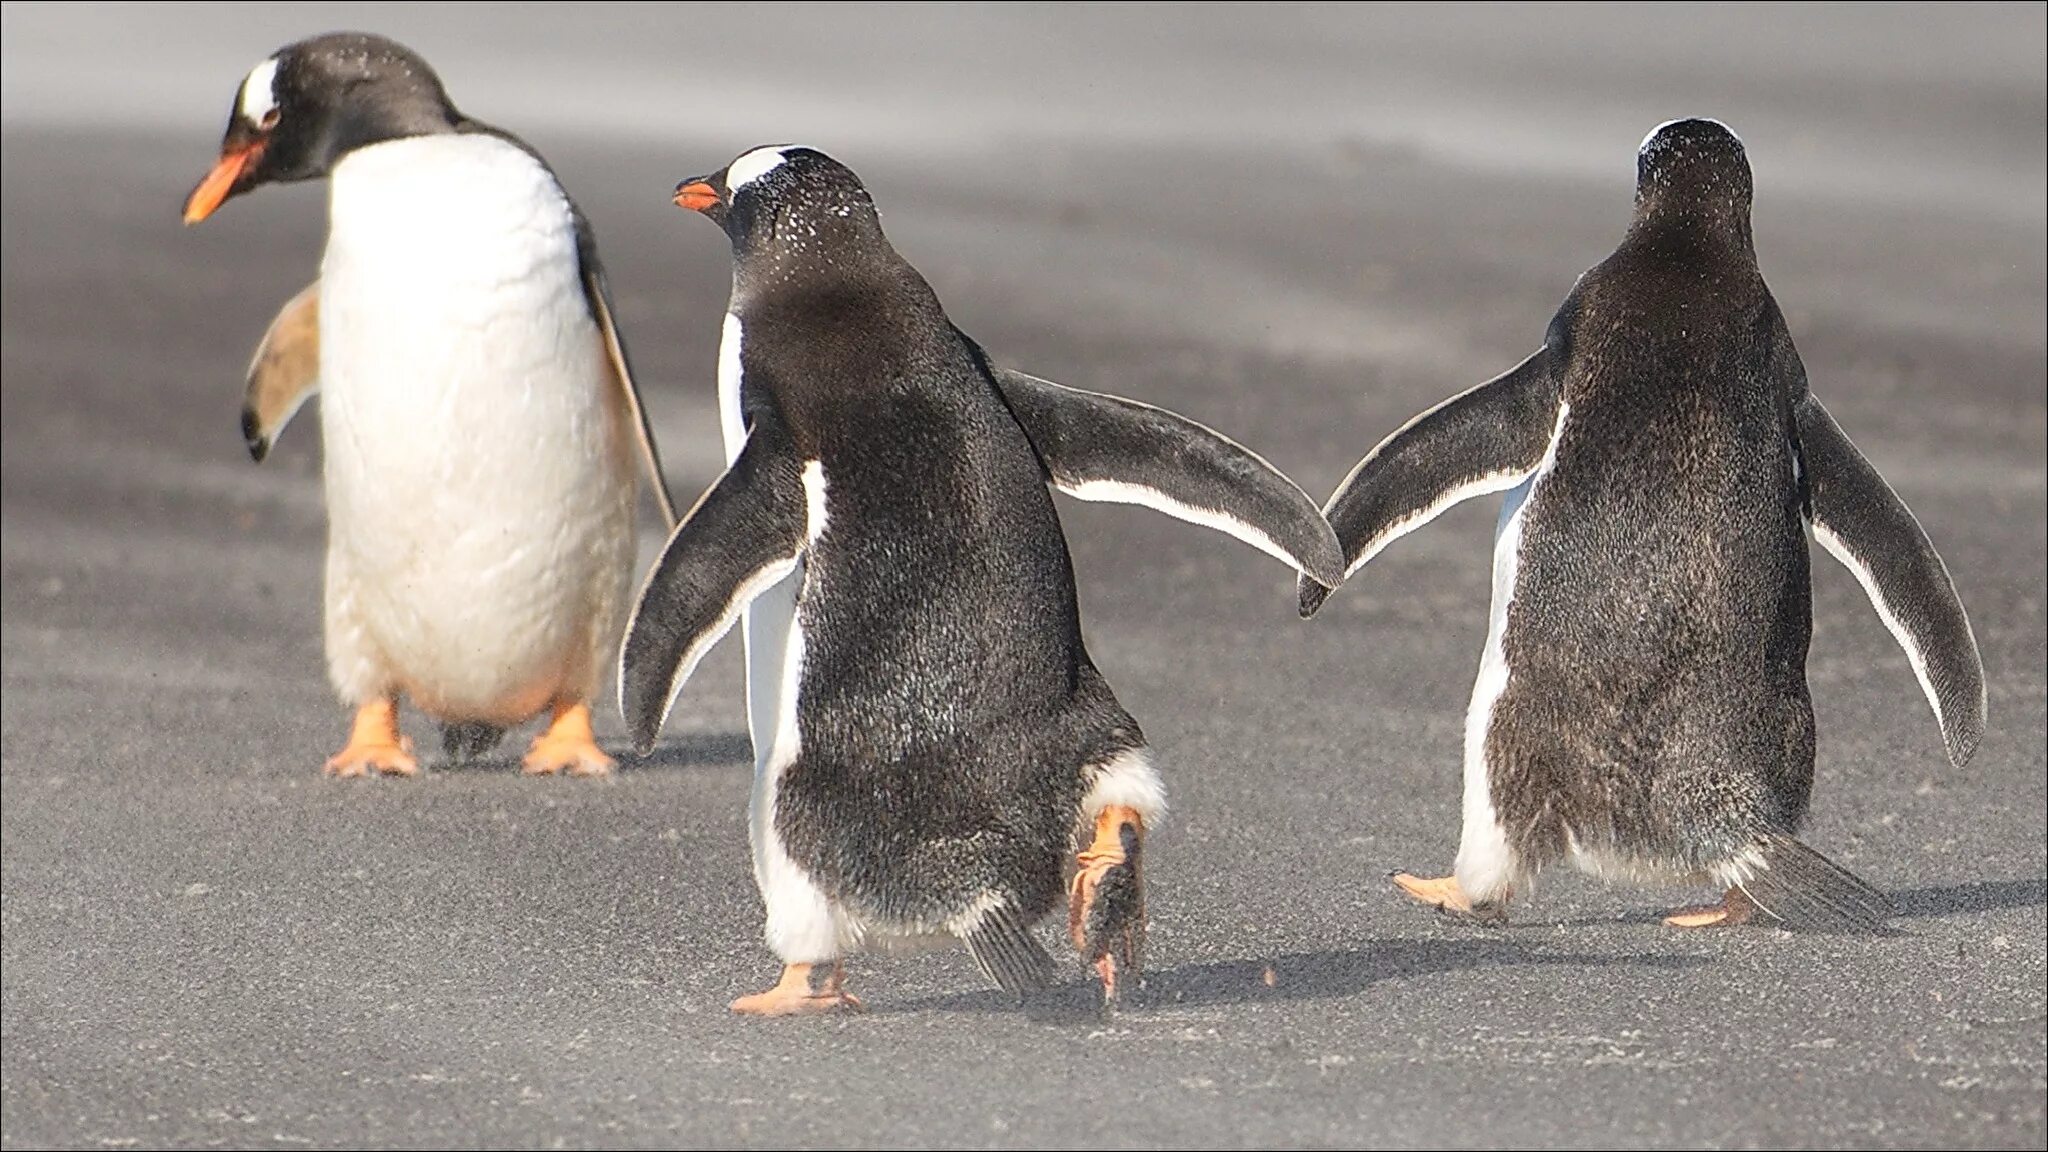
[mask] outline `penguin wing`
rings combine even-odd
[[[1810,522],[1815,538],[1853,573],[1870,598],[1878,614],[1903,649],[1942,728],[1947,754],[1957,768],[1967,764],[1979,743],[1986,722],[1987,700],[1980,653],[1970,624],[1945,565],[1913,514],[1838,426],[1816,397],[1807,391],[1792,408],[1809,495]]]
[[[643,755],[652,748],[674,700],[702,657],[729,629],[752,599],[794,570],[808,540],[808,507],[799,462],[786,434],[773,414],[757,414],[747,442],[734,462],[683,519],[668,540],[635,605],[621,653],[618,686],[620,706],[636,746]]]
[[[583,285],[592,315],[602,335],[613,376],[629,413],[638,442],[639,453],[666,530],[673,531],[678,523],[676,508],[666,483],[652,429],[622,342],[614,323],[606,278],[579,212],[579,246],[582,250]]]
[[[319,388],[320,352],[318,312],[320,282],[316,280],[286,303],[268,327],[248,369],[241,425],[249,453],[256,462],[263,462],[278,435],[296,412]]]
[[[1376,445],[1351,472],[1323,509],[1343,548],[1345,563],[1338,582],[1347,578],[1396,539],[1420,527],[1462,500],[1515,487],[1539,467],[1555,435],[1561,393],[1547,345],[1505,374],[1458,395],[1417,416]],[[1317,611],[1332,589],[1304,580],[1299,583],[1300,613],[1305,619]]]
[[[1221,531],[1291,565],[1307,579],[1335,582],[1342,568],[1336,539],[1314,502],[1293,482],[1258,455],[1220,433],[1170,411],[1131,400],[1070,388],[1012,370],[992,367],[993,377],[1057,489],[1082,500],[1142,505],[1194,524]]]

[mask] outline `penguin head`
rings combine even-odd
[[[735,257],[742,265],[764,259],[779,264],[806,262],[833,265],[858,260],[860,252],[887,251],[875,207],[867,190],[852,171],[820,151],[797,145],[757,147],[743,154],[717,173],[684,181],[675,190],[675,204],[702,213],[720,225],[733,243]]]
[[[217,163],[188,196],[183,214],[187,225],[205,219],[228,199],[265,183],[306,180],[325,176],[339,159],[356,148],[390,139],[452,131],[460,119],[433,70],[417,54],[390,39],[361,33],[333,33],[292,43],[253,67],[237,90]]]
[[[1638,215],[1671,212],[1747,218],[1753,193],[1752,173],[1741,140],[1723,124],[1712,119],[1691,118],[1670,121],[1652,130],[1638,149],[1636,203]]]

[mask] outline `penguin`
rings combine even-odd
[[[1455,912],[1499,916],[1544,866],[1561,860],[1604,878],[1716,885],[1721,902],[1666,918],[1676,928],[1740,923],[1759,910],[1782,924],[1836,931],[1878,930],[1891,913],[1885,895],[1796,838],[1809,809],[1816,743],[1805,668],[1812,623],[1807,532],[1855,574],[1910,661],[1956,766],[1968,762],[1985,727],[1985,686],[1975,638],[1945,566],[1918,522],[1814,396],[1783,316],[1759,271],[1751,231],[1752,174],[1741,140],[1716,120],[1684,119],[1658,126],[1639,148],[1633,218],[1617,250],[1579,279],[1552,320],[1542,347],[1516,367],[1415,417],[1368,452],[1324,508],[1345,549],[1347,576],[1458,501],[1506,491],[1495,537],[1489,630],[1466,721],[1462,836],[1452,876],[1393,878],[1416,900]],[[1302,582],[1299,611],[1310,617],[1330,592]]]
[[[738,1014],[785,1015],[859,1007],[844,985],[843,957],[855,951],[961,940],[988,979],[1019,996],[1049,983],[1055,966],[1031,929],[1065,902],[1068,934],[1112,1003],[1140,972],[1144,931],[1143,843],[1165,812],[1165,791],[1142,732],[1091,661],[1082,636],[1072,565],[1051,491],[1154,507],[1234,535],[1317,579],[1336,581],[1342,565],[1335,538],[1312,500],[1271,465],[1221,434],[1160,408],[1055,384],[999,365],[950,321],[931,287],[886,239],[871,195],[852,171],[818,150],[788,144],[749,150],[718,173],[682,182],[674,202],[717,221],[731,242],[735,273],[720,362],[738,448],[729,467],[682,520],[641,588],[621,654],[618,696],[636,748],[650,751],[672,704],[704,654],[759,597],[787,587],[787,607],[749,630],[750,704],[768,706],[748,824],[768,943],[785,965],[775,987],[732,1003]]]
[[[419,766],[397,723],[401,695],[442,725],[444,748],[458,761],[489,752],[506,730],[545,712],[550,722],[523,757],[527,773],[605,776],[615,763],[595,742],[589,706],[615,656],[635,578],[636,456],[668,527],[676,522],[654,441],[618,331],[591,227],[544,160],[521,139],[458,112],[429,64],[406,47],[374,34],[336,33],[294,42],[254,66],[237,90],[218,160],[185,201],[185,223],[204,221],[229,199],[268,183],[329,179],[329,230],[319,279],[285,304],[264,336],[249,370],[241,426],[251,457],[261,463],[292,414],[317,391],[322,395],[324,482],[329,524],[325,588],[325,650],[331,683],[356,714],[348,744],[325,764],[331,776],[413,775]]]

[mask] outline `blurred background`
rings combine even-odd
[[[1836,5],[1415,5],[701,4],[679,5],[183,4],[33,5],[6,5],[4,91],[6,121],[195,132],[224,119],[226,84],[277,45],[317,29],[378,29],[421,50],[473,116],[580,138],[725,146],[798,139],[831,149],[887,150],[934,157],[1054,144],[1375,146],[1411,149],[1432,163],[1577,176],[1611,175],[1618,144],[1677,114],[1712,113],[1764,147],[1773,192],[1848,192],[1894,204],[1966,204],[2003,215],[2037,215],[2044,184],[2040,146],[2011,155],[2005,120],[2039,102],[2041,15],[2038,5],[1930,5],[1875,11]]]

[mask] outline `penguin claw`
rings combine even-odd
[[[1078,858],[1079,868],[1070,886],[1069,935],[1085,961],[1093,967],[1103,986],[1105,1004],[1116,1004],[1121,992],[1141,971],[1145,924],[1145,910],[1141,863],[1143,820],[1134,809],[1110,806],[1097,814],[1095,840]]]
[[[575,778],[598,778],[612,775],[616,761],[593,746],[583,749],[544,746],[540,740],[535,745],[522,760],[522,772],[527,775],[551,775],[563,773]]]
[[[324,774],[343,779],[369,777],[372,773],[408,777],[417,775],[418,768],[409,739],[402,738],[396,743],[363,744],[354,742],[326,761]]]

